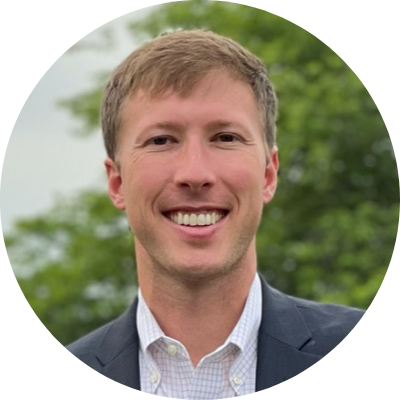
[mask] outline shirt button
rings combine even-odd
[[[232,380],[235,385],[238,385],[242,383],[242,380],[240,376],[236,375],[237,376],[234,376]]]
[[[155,371],[154,371],[151,376],[151,384],[152,382],[154,384],[158,382],[159,378],[159,373]]]
[[[167,351],[170,356],[174,356],[177,354],[177,350],[178,351],[176,346],[174,345],[170,345],[167,347]]]

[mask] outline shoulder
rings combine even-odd
[[[302,317],[310,332],[312,339],[304,346],[303,351],[308,351],[320,355],[324,355],[338,345],[350,332],[357,324],[366,311],[359,309],[340,305],[320,303],[292,297],[288,296],[294,303],[298,311]]]
[[[109,362],[127,349],[138,345],[138,340],[136,326],[136,313],[137,301],[135,301],[130,308],[118,318],[101,327],[65,347],[74,355],[86,364],[96,370],[102,369],[105,364]]]
[[[364,311],[359,309],[340,305],[319,303],[314,301],[306,300],[287,295],[269,286],[266,282],[262,280],[262,288],[263,316],[260,328],[261,335],[274,339],[274,343],[281,343],[304,353],[319,357],[323,357],[332,350],[346,337],[362,318]]]
[[[109,323],[86,335],[72,343],[66,346],[69,351],[83,362],[92,368],[99,371],[103,366],[97,356],[102,343],[107,336],[108,333],[112,327],[112,325],[116,324],[116,320]]]

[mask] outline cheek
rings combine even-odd
[[[262,173],[256,173],[259,168],[255,167],[254,169],[236,168],[232,173],[233,178],[232,182],[239,196],[247,194],[255,201],[262,199],[262,195],[264,183],[264,177]]]
[[[125,200],[129,202],[127,206],[141,208],[145,202],[144,206],[149,204],[154,200],[165,185],[169,173],[166,167],[167,166],[161,167],[156,163],[158,162],[144,161],[132,164],[123,176],[122,187]]]
[[[219,169],[219,171],[224,171],[226,177],[230,176],[230,181],[235,187],[237,192],[243,195],[247,193],[252,196],[254,201],[262,200],[262,194],[265,182],[265,155],[262,150],[258,151],[260,146],[256,150],[252,149],[238,154],[227,162],[226,157],[224,160],[224,167]]]

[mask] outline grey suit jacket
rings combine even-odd
[[[270,287],[262,280],[263,315],[259,331],[256,382],[256,391],[263,390],[289,379],[305,370],[317,362],[341,342],[359,321],[363,315],[363,311],[357,309],[341,306],[317,303],[288,296]],[[122,316],[71,344],[66,348],[83,362],[105,376],[129,387],[140,390],[139,351],[139,340],[136,325],[136,319],[137,299],[133,304]]]

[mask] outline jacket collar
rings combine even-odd
[[[103,367],[99,372],[109,378],[134,389],[140,390],[139,350],[139,341],[136,320],[137,306],[138,302],[136,298],[131,307],[120,317],[113,323],[109,325],[109,329],[103,338],[98,348],[97,357]]]
[[[256,382],[256,391],[260,391],[280,383],[300,373],[318,361],[321,357],[299,351],[311,338],[311,334],[296,306],[291,298],[268,286],[261,277],[262,289],[262,319],[259,331]],[[137,298],[129,309],[109,327],[100,344],[97,353],[97,358],[103,366],[100,372],[104,375],[120,383],[140,391],[139,348],[139,341],[136,322]]]
[[[292,298],[268,286],[265,281],[261,278],[262,283],[263,313],[262,319],[259,331],[257,367],[256,378],[256,391],[260,391],[280,383],[300,373],[318,361],[321,357],[299,351],[305,344],[311,340],[311,334],[296,306]]]

